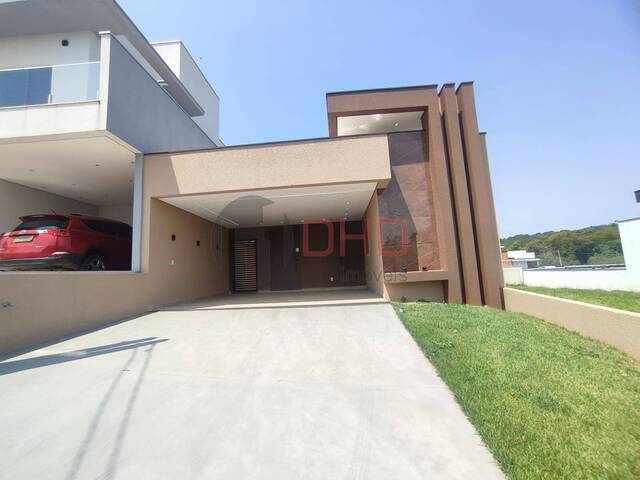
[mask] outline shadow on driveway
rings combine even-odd
[[[168,339],[159,339],[156,337],[148,337],[136,340],[131,340],[73,351],[22,359],[18,360],[4,362],[0,362],[0,376],[6,375],[26,370],[38,368],[92,357],[147,346],[153,346],[159,343],[168,341]]]

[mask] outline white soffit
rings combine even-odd
[[[318,220],[339,221],[343,219],[352,220],[362,220],[376,187],[376,183],[363,183],[285,188],[281,189],[199,195],[162,198],[161,200],[203,218],[229,228],[242,228],[291,224],[300,224],[307,220]]]
[[[337,130],[338,136],[386,133],[421,130],[423,129],[422,122],[423,111],[415,111],[411,112],[386,113],[338,117],[337,122]]]
[[[0,179],[98,206],[128,205],[132,203],[133,180],[135,155],[123,146],[106,136],[23,143],[0,143]]]

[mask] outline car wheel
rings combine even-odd
[[[102,271],[107,270],[107,263],[105,259],[101,255],[97,254],[89,254],[83,261],[80,269],[83,271]]]

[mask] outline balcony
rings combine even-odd
[[[5,70],[0,70],[0,108],[58,104],[92,101],[99,100],[100,62],[83,63]]]

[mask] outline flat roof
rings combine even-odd
[[[169,93],[190,116],[200,116],[204,114],[203,109],[115,0],[0,0],[0,33],[1,37],[53,34],[87,30],[95,32],[108,31],[117,36],[124,36],[162,78]]]
[[[621,220],[616,220],[616,223],[622,223],[636,221],[640,220],[640,217],[634,217],[636,218],[632,218]]]

